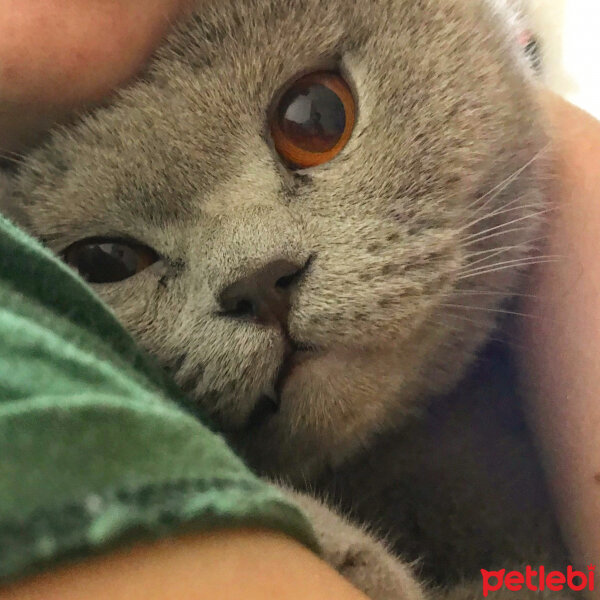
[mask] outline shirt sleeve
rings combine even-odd
[[[304,515],[272,486],[253,475],[178,391],[152,360],[141,351],[88,287],[36,242],[0,217],[0,582],[49,568],[53,564],[94,554],[125,543],[175,534],[184,531],[229,527],[254,526],[280,530],[316,551],[315,535]]]

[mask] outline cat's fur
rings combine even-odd
[[[537,107],[533,76],[518,48],[512,14],[505,3],[482,0],[208,0],[172,34],[138,82],[73,127],[54,132],[49,142],[26,159],[18,174],[10,203],[26,213],[25,225],[58,253],[77,240],[94,236],[128,236],[153,247],[163,259],[129,280],[96,288],[138,340],[173,371],[176,381],[205,407],[255,468],[266,474],[322,491],[384,535],[400,556],[421,560],[418,572],[452,599],[477,597],[464,581],[477,578],[479,568],[496,568],[561,557],[560,546],[532,451],[518,419],[498,420],[506,397],[469,383],[457,387],[471,366],[496,325],[497,312],[522,283],[521,261],[534,250],[544,206],[541,186],[546,139]],[[267,121],[275,98],[298,74],[338,66],[355,91],[360,112],[351,140],[339,156],[326,165],[300,173],[289,172],[272,148]],[[273,388],[287,348],[280,330],[219,315],[219,293],[229,285],[277,258],[310,266],[293,292],[288,331],[294,342],[316,348],[314,356],[294,369],[284,384],[279,411],[258,428],[244,428],[258,399]],[[392,560],[379,545],[307,498],[302,499],[322,533],[326,558],[375,598],[420,598],[419,588],[400,561]],[[515,495],[517,464],[527,485]],[[428,409],[426,400],[446,393]]]

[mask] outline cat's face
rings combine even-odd
[[[298,474],[341,459],[410,410],[416,399],[454,384],[493,326],[494,312],[518,282],[517,266],[535,236],[540,202],[534,159],[544,143],[536,113],[531,81],[503,15],[484,0],[293,0],[217,0],[209,2],[164,45],[146,76],[113,102],[69,130],[55,133],[48,146],[33,153],[22,168],[14,199],[25,206],[30,230],[58,252],[85,238],[126,238],[155,250],[129,259],[140,268],[134,277],[94,286],[138,340],[173,371],[176,381],[208,409],[259,468]],[[300,75],[323,70],[340,73],[357,107],[349,141],[332,161],[301,171],[290,171],[274,146],[269,124],[282,94]],[[260,415],[267,395],[279,405],[276,413]],[[269,307],[266,316],[254,306],[265,299]]]

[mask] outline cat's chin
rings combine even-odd
[[[299,352],[292,359],[278,388],[279,409],[266,417],[258,427],[237,432],[230,436],[233,443],[255,469],[270,476],[285,476],[294,481],[310,480],[327,468],[337,466],[369,443],[373,436],[397,421],[398,412],[412,412],[414,395],[401,353],[390,348],[357,348],[340,347],[324,350]]]

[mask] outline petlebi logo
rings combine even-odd
[[[568,566],[566,572],[552,571],[546,572],[545,566],[539,566],[535,571],[531,566],[527,566],[525,572],[500,570],[496,571],[488,571],[481,569],[483,589],[483,596],[486,597],[490,594],[504,588],[508,590],[517,592],[526,589],[533,591],[541,591],[545,590],[556,591],[562,591],[566,585],[568,589],[575,591],[594,590],[594,565],[589,565],[586,572],[574,570],[572,566]]]

